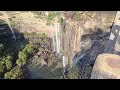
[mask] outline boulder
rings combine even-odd
[[[104,54],[99,54],[97,57],[93,67],[91,75],[91,79],[120,79],[120,56],[118,55],[113,54],[103,53]]]

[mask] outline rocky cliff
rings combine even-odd
[[[33,12],[27,11],[29,12],[8,12],[10,19],[11,24],[15,27],[21,32],[33,32],[38,33],[42,32],[48,35],[52,40],[52,50],[58,54],[60,55],[62,61],[62,57],[65,57],[65,60],[68,60],[67,64],[73,65],[74,62],[79,61],[84,64],[81,65],[79,62],[79,66],[83,68],[82,65],[86,67],[88,67],[85,65],[89,65],[94,63],[95,59],[98,54],[103,52],[100,47],[109,35],[114,19],[116,12],[117,11],[57,11],[51,12],[43,11]],[[81,59],[81,55],[83,55],[82,60]],[[98,48],[99,46],[99,50]]]

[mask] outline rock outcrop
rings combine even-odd
[[[120,79],[120,56],[118,55],[105,53],[103,54],[98,55],[94,65],[93,68],[91,76],[91,79]]]

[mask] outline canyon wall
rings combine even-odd
[[[46,34],[51,38],[52,38],[53,42],[52,47],[53,45],[53,50],[62,56],[66,57],[70,62],[71,65],[73,63],[73,59],[76,54],[82,51],[82,48],[92,47],[91,46],[92,41],[89,40],[90,38],[86,36],[89,36],[95,33],[96,32],[98,32],[98,29],[102,31],[103,32],[110,32],[111,27],[113,23],[116,12],[116,11],[79,11],[59,11],[60,14],[56,18],[52,25],[47,25],[48,22],[47,21],[44,17],[49,17],[49,11],[43,11],[39,12],[39,15],[37,15],[33,13],[28,11],[29,12],[14,12],[14,13],[9,15],[12,20],[13,21],[17,23],[19,28],[18,29],[19,31],[24,32],[33,32],[38,33],[42,32]],[[65,23],[66,24],[62,25],[56,21],[61,17],[64,19]],[[83,41],[82,39],[84,35],[85,39]],[[40,18],[37,17],[40,16]]]

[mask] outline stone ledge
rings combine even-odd
[[[98,55],[94,64],[91,76],[91,79],[120,79],[120,56],[118,55],[112,54],[104,53],[99,55]]]

